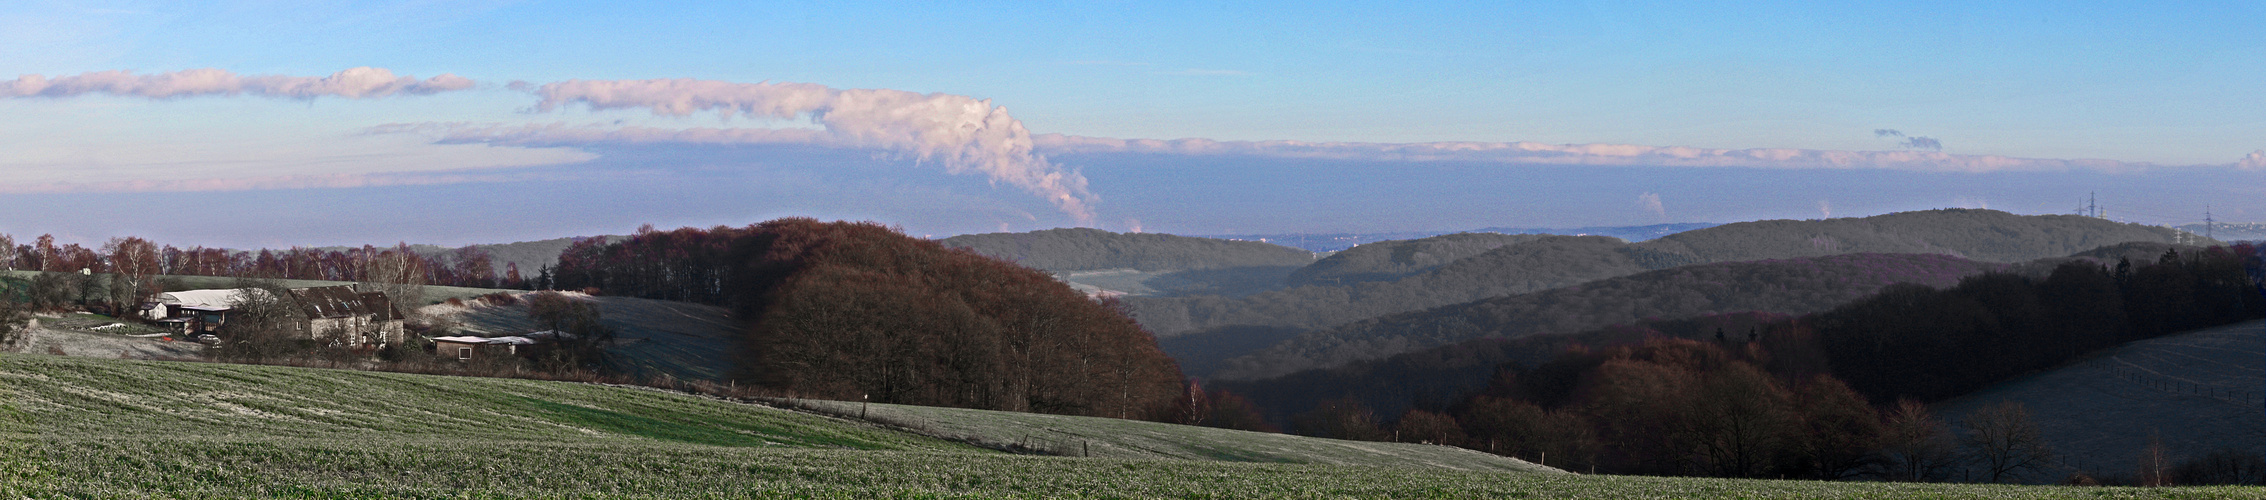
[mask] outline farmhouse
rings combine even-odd
[[[357,292],[351,286],[333,286],[290,289],[304,319],[293,324],[299,332],[315,339],[331,338],[353,345],[383,346],[400,342],[403,335],[403,315],[384,292]]]
[[[295,333],[311,339],[328,339],[352,346],[380,346],[400,342],[403,336],[403,315],[384,292],[358,292],[348,285],[289,289],[291,297],[282,305],[295,313],[291,324]],[[224,333],[227,320],[252,299],[267,300],[266,292],[256,289],[207,289],[163,293],[145,306],[144,316],[181,334]]]

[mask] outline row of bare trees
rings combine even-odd
[[[265,250],[250,252],[198,247],[180,248],[133,236],[113,238],[93,249],[74,243],[58,244],[52,235],[42,235],[22,245],[9,235],[0,234],[0,268],[43,272],[16,284],[18,299],[42,308],[134,305],[169,287],[159,279],[166,275],[370,282],[404,303],[418,303],[425,285],[438,285],[489,288],[527,288],[537,283],[521,275],[516,264],[508,263],[499,270],[486,250],[469,246],[427,258],[407,245],[324,250],[296,247],[281,251]],[[64,274],[86,276],[72,279]]]
[[[500,269],[486,250],[469,246],[431,256],[423,255],[404,243],[389,247],[368,246],[329,250],[298,247],[281,250],[240,251],[214,248],[160,245],[139,237],[117,237],[93,249],[75,243],[57,244],[51,234],[20,244],[12,237],[0,233],[0,268],[49,272],[134,273],[140,275],[182,275],[342,281],[375,281],[371,273],[413,274],[428,284],[486,288],[526,288],[532,279],[523,276],[515,263],[505,263]]]

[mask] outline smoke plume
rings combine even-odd
[[[1667,219],[1664,207],[1658,194],[1649,192],[1641,193],[1637,198],[1637,205],[1645,211],[1654,215],[1664,221]]]
[[[1044,198],[1084,225],[1092,225],[1097,197],[1088,190],[1086,178],[1034,153],[1031,133],[1004,108],[974,97],[936,93],[927,94],[885,89],[836,89],[808,83],[743,83],[687,79],[601,81],[575,80],[541,85],[533,91],[542,98],[536,109],[547,112],[566,105],[581,104],[593,110],[642,108],[661,116],[683,116],[712,110],[727,118],[742,114],[775,119],[807,118],[824,129],[819,141],[844,146],[890,150],[910,154],[922,161],[938,161],[952,174],[976,172]],[[781,138],[779,134],[758,133],[757,141],[770,142]],[[712,139],[735,135],[728,132],[699,134]]]
[[[1922,136],[1908,136],[1900,131],[1893,129],[1876,129],[1874,132],[1877,137],[1891,137],[1897,139],[1899,146],[1909,149],[1935,151],[1941,151],[1942,145],[1938,139]]]
[[[203,96],[225,96],[248,95],[273,98],[306,99],[329,96],[353,99],[383,97],[399,94],[422,95],[473,88],[474,81],[451,74],[444,74],[423,80],[408,76],[398,76],[384,68],[356,67],[325,77],[307,77],[272,75],[239,75],[220,69],[195,69],[139,76],[129,71],[102,71],[50,78],[40,75],[23,75],[14,80],[0,82],[0,97],[69,97],[90,94],[97,94],[164,99]]]

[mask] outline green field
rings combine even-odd
[[[579,384],[276,367],[0,354],[0,403],[0,494],[38,498],[225,497],[419,498],[576,497],[744,498],[749,497],[871,497],[1330,498],[1361,497],[1476,498],[1557,497],[1624,498],[1974,498],[2221,498],[2266,496],[2256,489],[2139,489],[1841,483],[1580,476],[1572,474],[1451,470],[1414,463],[1397,466],[1262,463],[1142,458],[1093,458],[1011,455],[856,422],[658,391]],[[1087,425],[1083,432],[1120,432],[1108,426]]]
[[[950,408],[876,404],[863,408],[855,402],[800,400],[789,405],[845,416],[863,414],[870,420],[916,430],[923,434],[988,445],[1049,451],[1059,455],[1110,458],[1287,463],[1543,473],[1564,473],[1557,470],[1506,457],[1452,447],[1419,444],[1351,441],[1167,424],[1143,421]]]

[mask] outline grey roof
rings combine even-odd
[[[373,315],[380,321],[402,319],[402,315],[392,304],[389,297],[382,292],[357,292],[351,287],[343,285],[292,289],[292,293],[298,298],[304,312],[309,318],[330,319],[369,315]]]

